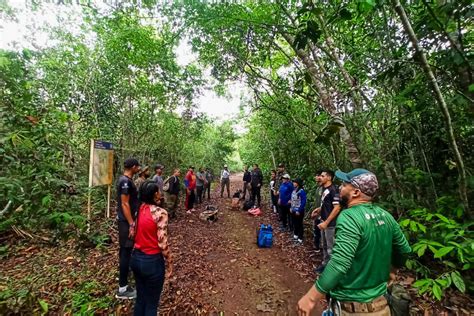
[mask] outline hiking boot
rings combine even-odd
[[[319,274],[320,274],[324,271],[325,267],[324,265],[320,265],[319,267],[315,269],[315,272]]]
[[[127,288],[124,292],[120,292],[117,290],[115,297],[118,299],[135,299],[136,297],[136,290],[129,286],[127,286]]]

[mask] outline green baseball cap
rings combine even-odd
[[[371,197],[373,197],[378,189],[379,188],[378,181],[375,175],[371,172],[365,169],[358,168],[346,173],[342,172],[340,169],[335,172],[336,177],[343,181],[351,184],[365,194]]]

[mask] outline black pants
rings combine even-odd
[[[256,187],[252,186],[251,191],[251,200],[255,205],[255,200],[257,200],[257,206],[260,207],[261,203],[261,187]]]
[[[208,200],[209,198],[210,200],[210,193],[211,187],[211,183],[207,183],[209,184],[205,185],[204,190],[204,194],[203,196],[205,197],[207,191]]]
[[[243,187],[243,195],[242,199],[245,200],[246,195],[249,184],[249,182],[244,182]],[[251,192],[248,193],[251,194]]]
[[[283,228],[287,228],[289,223],[290,205],[279,205],[278,209],[280,213],[279,216],[280,214],[281,223]]]
[[[197,196],[196,200],[198,204],[201,203],[202,203],[204,188],[204,186],[197,186],[196,188]]]
[[[134,243],[133,240],[128,238],[129,232],[129,226],[128,222],[123,220],[118,220],[119,244],[119,286],[123,287],[128,285],[128,277],[130,265],[130,260],[133,247]]]
[[[321,219],[319,218],[318,218],[314,220],[313,233],[313,237],[314,245],[315,249],[320,249],[321,245],[321,231],[317,226],[321,223]]]
[[[293,226],[294,230],[294,235],[297,235],[299,239],[303,240],[304,232],[303,221],[304,215],[302,214],[296,215],[296,213],[291,213],[292,217]]]
[[[134,309],[134,316],[156,316],[157,314],[161,294],[163,287],[165,276],[165,266],[164,259],[161,253],[153,255],[149,255],[135,249],[133,252],[131,260],[131,266],[136,282],[137,296]]]

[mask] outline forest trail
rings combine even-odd
[[[312,273],[312,265],[310,257],[310,242],[305,246],[296,246],[290,239],[290,233],[282,234],[275,232],[273,248],[261,249],[256,246],[256,229],[260,223],[270,223],[277,228],[277,217],[271,213],[267,198],[262,207],[264,215],[260,217],[253,217],[240,210],[232,210],[230,198],[220,198],[219,185],[212,192],[210,202],[207,198],[200,209],[209,203],[219,208],[219,220],[214,223],[202,223],[195,214],[182,216],[177,221],[170,224],[171,242],[176,264],[175,273],[166,287],[163,298],[161,312],[164,314],[178,312],[223,312],[227,315],[251,315],[264,314],[293,315],[298,300],[310,287],[314,279]],[[231,194],[242,187],[242,176],[238,174],[231,177]]]
[[[275,231],[273,248],[261,249],[256,246],[256,229],[260,223],[270,223],[277,228],[277,217],[271,213],[267,198],[263,197],[262,216],[254,218],[241,210],[232,210],[230,198],[221,198],[219,185],[214,183],[210,201],[205,199],[195,214],[186,214],[181,203],[177,219],[170,221],[169,231],[174,267],[173,275],[166,281],[160,304],[160,315],[219,315],[221,311],[226,315],[294,315],[297,301],[310,287],[314,279],[313,266],[319,263],[320,257],[313,254],[309,227],[305,228],[307,235],[304,246],[296,246],[290,238],[290,234]],[[44,240],[35,235],[33,239],[10,236],[9,255],[0,259],[2,270],[0,274],[0,288],[12,294],[11,298],[3,296],[0,310],[13,310],[18,306],[18,312],[42,313],[40,301],[47,306],[48,314],[55,315],[87,314],[106,315],[130,315],[133,310],[133,302],[117,300],[114,296],[117,286],[118,246],[114,210],[110,219],[97,218],[91,227],[107,231],[111,240],[110,246],[105,241],[99,248],[75,238],[64,241]],[[211,223],[200,221],[198,214],[209,204],[219,207],[219,217],[217,222]],[[242,187],[242,175],[238,174],[231,177],[231,194]],[[133,286],[133,278],[130,274],[129,279]]]

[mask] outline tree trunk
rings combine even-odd
[[[461,154],[458,148],[450,115],[447,105],[438,85],[437,81],[428,62],[423,49],[419,44],[418,40],[404,9],[398,0],[391,0],[395,11],[400,18],[404,28],[419,58],[419,61],[431,85],[435,95],[435,99],[436,99],[444,118],[445,125],[448,132],[448,139],[454,155],[459,174],[459,190],[461,199],[470,218],[470,211],[468,203],[467,190],[467,185],[466,172]]]
[[[303,63],[304,64],[321,99],[321,104],[328,113],[335,118],[340,118],[333,104],[329,94],[320,79],[318,69],[313,61],[307,53],[303,49],[295,50],[296,54]],[[346,126],[342,126],[339,130],[339,134],[344,144],[351,163],[355,169],[362,166],[362,162],[359,151],[356,146]],[[294,40],[292,36],[286,33],[281,34],[292,48]]]

